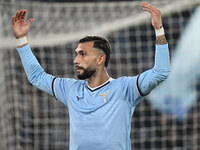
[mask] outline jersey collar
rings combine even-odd
[[[93,88],[91,86],[90,88],[88,84],[87,83],[87,88],[92,92],[97,90],[101,88],[110,83],[111,80],[112,82],[113,78],[109,78],[107,81],[102,84],[98,86]]]

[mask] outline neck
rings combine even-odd
[[[92,88],[96,87],[104,83],[109,80],[109,76],[105,68],[101,71],[96,70],[98,71],[87,80],[88,86]]]

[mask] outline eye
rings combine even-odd
[[[82,53],[81,51],[81,56],[86,56],[87,54],[87,53],[83,51]]]
[[[77,56],[82,56],[83,57],[87,55],[87,52],[82,50],[81,50],[77,52],[75,52],[76,57]]]
[[[86,53],[82,53],[82,56],[86,56]]]

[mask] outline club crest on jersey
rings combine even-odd
[[[107,95],[111,92],[109,90],[108,92],[97,95],[100,96],[103,98],[104,103],[108,102],[107,101],[106,99]]]

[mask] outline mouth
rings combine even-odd
[[[83,67],[77,66],[76,67],[77,72],[80,72],[78,71],[83,70]]]

